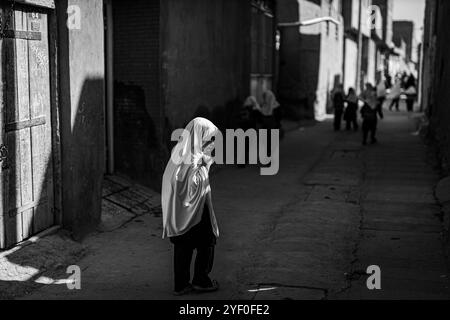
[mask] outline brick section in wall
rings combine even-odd
[[[157,187],[159,183],[163,158],[160,146],[162,139],[161,134],[163,123],[160,95],[160,2],[156,0],[139,0],[130,2],[115,0],[113,4],[114,34],[114,69],[115,91],[115,154],[116,172],[124,174],[137,181],[151,187]]]
[[[160,74],[159,29],[159,20],[160,14],[159,1],[155,0],[139,0],[134,2],[118,1],[114,1],[114,66],[115,80],[119,82],[141,86],[145,92],[146,103],[146,107],[153,119],[160,116],[160,87],[159,78]]]

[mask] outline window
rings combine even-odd
[[[273,74],[273,55],[275,43],[275,30],[273,8],[273,1],[252,1],[251,24],[251,94],[258,97],[264,88],[271,89],[272,78]]]

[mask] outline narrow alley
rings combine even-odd
[[[446,299],[450,298],[449,277],[441,236],[440,208],[434,197],[434,188],[439,179],[438,173],[433,170],[433,161],[421,137],[417,135],[417,121],[410,114],[389,112],[380,125],[379,144],[362,147],[360,133],[334,132],[330,121],[294,130],[287,134],[281,145],[279,174],[274,176],[259,176],[257,167],[237,168],[233,166],[219,168],[211,177],[213,194],[221,235],[218,241],[213,276],[222,286],[217,293],[188,295],[181,299]],[[27,299],[172,299],[172,248],[170,242],[161,239],[162,226],[160,214],[154,213],[124,217],[125,223],[120,227],[91,235],[82,244],[83,257],[74,264],[81,266],[81,290],[69,290],[62,280],[68,277],[61,268],[51,276],[61,284],[40,285],[21,297]],[[381,268],[381,290],[368,290],[366,268],[375,264]],[[6,255],[2,263],[9,263]]]
[[[160,300],[168,300],[167,308],[173,315],[212,315],[213,306],[221,301],[245,301],[238,305],[253,316],[259,300],[272,301],[279,301],[416,300],[450,300],[450,65],[449,0],[0,0],[0,300],[151,300],[161,308]],[[190,309],[186,299],[202,305]]]

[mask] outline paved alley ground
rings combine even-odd
[[[435,200],[433,190],[439,178],[428,161],[427,149],[419,136],[411,134],[416,130],[415,122],[407,113],[388,113],[379,126],[379,144],[365,147],[361,145],[361,133],[333,132],[329,121],[290,132],[282,142],[279,173],[274,176],[260,176],[258,167],[237,168],[223,167],[211,176],[213,196],[221,234],[217,247],[213,276],[222,285],[218,293],[184,296],[179,299],[450,299],[449,274],[441,239],[440,209]],[[161,239],[161,217],[157,212],[142,214],[131,204],[127,214],[121,215],[119,225],[110,224],[81,243],[83,255],[76,263],[82,269],[81,290],[69,290],[65,284],[42,285],[23,296],[27,299],[176,299],[172,294],[172,248],[169,241]],[[368,290],[366,284],[366,268],[375,264],[381,268],[381,290]],[[114,211],[115,195],[104,206],[112,206],[107,211]],[[56,275],[63,278],[67,276],[63,271]],[[138,204],[143,205],[146,200],[144,196]]]

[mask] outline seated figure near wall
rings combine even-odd
[[[252,128],[257,129],[257,125],[260,121],[259,120],[259,116],[261,108],[255,96],[249,96],[245,101],[240,111],[240,116],[239,114],[240,121],[240,125],[239,127],[245,130]]]
[[[262,104],[258,103],[256,96],[249,96],[245,101],[242,108],[241,113],[241,117],[244,121],[242,122],[248,122],[248,126],[245,128],[266,129],[270,130],[273,129],[282,129],[281,126],[282,113],[280,104],[277,100],[274,93],[270,90],[265,90],[262,95]]]

